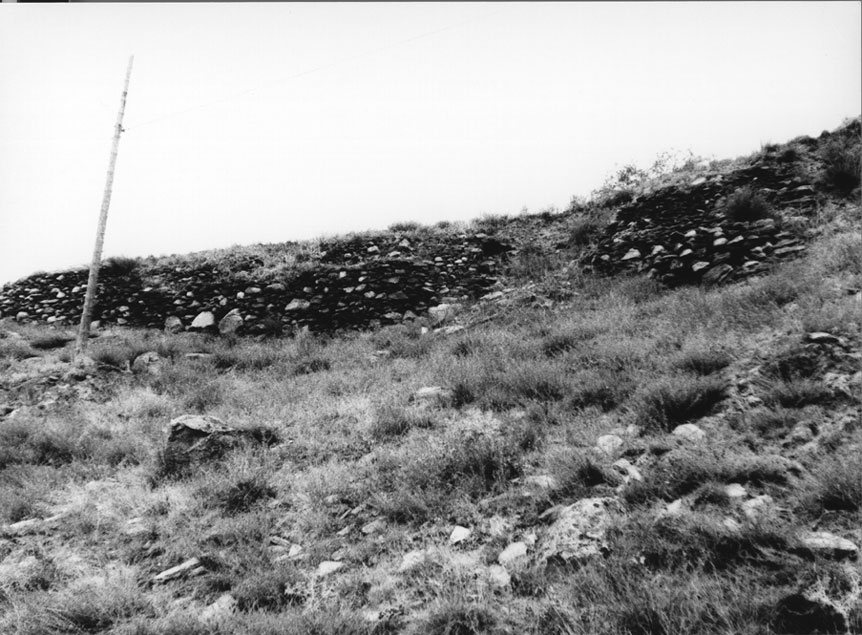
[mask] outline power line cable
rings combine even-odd
[[[484,20],[498,14],[503,10],[499,10],[478,17],[472,18],[431,31],[423,33],[357,54],[328,63],[291,75],[274,80],[268,84],[246,89],[221,98],[200,104],[125,127],[126,132],[140,128],[151,124],[215,105],[235,100],[273,85],[289,81],[359,59],[366,57],[412,42],[439,34],[443,32],[458,28],[467,24]]]

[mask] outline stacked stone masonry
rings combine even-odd
[[[477,298],[491,287],[510,248],[496,239],[481,233],[430,237],[416,245],[397,233],[388,235],[352,238],[323,244],[321,253],[277,278],[269,277],[256,281],[252,275],[264,264],[258,258],[232,258],[229,266],[171,266],[141,263],[131,271],[118,271],[106,266],[100,275],[94,318],[105,324],[161,328],[169,316],[177,316],[187,327],[200,312],[211,311],[217,320],[236,308],[244,320],[243,333],[255,334],[282,328],[289,330],[304,327],[319,333],[401,322],[408,311],[418,316],[447,298]],[[67,325],[78,322],[89,272],[82,270],[37,274],[0,289],[0,316]]]
[[[686,186],[669,186],[639,196],[619,209],[613,222],[606,227],[595,248],[584,259],[596,271],[612,274],[626,270],[642,272],[670,286],[701,283],[714,284],[735,280],[764,271],[770,262],[794,256],[805,249],[804,238],[792,224],[781,222],[787,216],[809,216],[827,199],[827,193],[817,190],[816,175],[808,174],[787,158],[787,152],[766,152],[749,166],[724,174],[706,174],[694,179]],[[776,217],[745,222],[730,220],[725,213],[726,198],[744,187],[750,188],[768,203]],[[807,138],[797,144],[803,153],[806,148],[816,148],[819,140]]]

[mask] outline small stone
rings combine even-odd
[[[309,301],[302,299],[294,299],[284,307],[284,311],[289,312],[303,310],[307,310],[311,305]]]
[[[560,559],[567,562],[581,560],[605,553],[610,549],[606,539],[606,533],[612,522],[612,512],[622,510],[619,502],[616,498],[607,497],[603,498],[584,498],[559,510],[556,521],[548,528],[540,555],[541,560]]]
[[[697,261],[692,266],[692,271],[698,272],[709,267],[711,263],[704,261]]]
[[[495,564],[488,567],[488,577],[491,584],[498,588],[508,587],[511,582],[511,577],[507,570],[502,566],[498,564]]]
[[[856,544],[849,540],[828,532],[822,531],[815,532],[806,532],[800,536],[800,540],[804,546],[813,551],[825,556],[840,559],[847,558],[856,559],[860,550]]]
[[[551,475],[539,474],[541,475],[533,475],[529,476],[525,479],[525,483],[536,487],[543,490],[550,490],[555,488],[558,484],[556,478]]]
[[[499,537],[505,535],[509,529],[509,524],[505,519],[496,514],[489,519],[488,520],[488,526],[487,533],[493,537]]]
[[[218,327],[220,335],[231,335],[236,333],[243,325],[244,321],[238,309],[231,309],[219,322]]]
[[[764,494],[753,498],[743,503],[742,506],[743,512],[748,519],[752,521],[765,514],[774,504],[772,497]]]
[[[696,425],[688,423],[676,427],[672,432],[672,434],[687,441],[696,442],[702,441],[706,437],[706,433]]]
[[[729,517],[725,517],[722,522],[722,527],[734,533],[740,531],[742,527],[740,523],[733,518]]]
[[[601,451],[611,457],[617,456],[624,443],[623,439],[616,435],[609,434],[600,436],[596,441],[596,447]]]
[[[382,518],[379,518],[364,525],[361,529],[362,533],[367,535],[380,532],[384,530],[387,526],[386,520]]]
[[[182,576],[191,572],[199,567],[201,565],[199,558],[193,557],[174,567],[168,569],[156,575],[153,580],[155,582],[165,582]]]
[[[325,577],[345,567],[347,565],[343,562],[337,561],[324,561],[319,564],[315,574],[319,577]]]
[[[639,470],[629,461],[626,459],[622,458],[613,463],[612,468],[623,477],[625,483],[632,481],[642,482],[643,478]]]
[[[183,331],[183,324],[180,318],[176,316],[170,316],[166,318],[164,326],[164,332],[168,334],[174,334]]]
[[[817,344],[845,344],[842,338],[826,332],[811,332],[806,334],[806,341]]]
[[[234,613],[238,604],[236,599],[229,593],[225,593],[209,606],[201,613],[199,618],[202,622],[207,623],[217,622],[219,620],[224,619]]]
[[[159,376],[162,374],[163,360],[156,351],[148,351],[137,356],[134,360],[131,366],[131,370],[135,373],[140,374],[146,374],[154,376]]]
[[[621,261],[626,261],[639,258],[641,257],[641,252],[637,249],[632,248],[622,257]]]
[[[716,238],[713,242],[713,246],[716,247],[722,246],[728,243],[728,242],[727,238],[723,237],[718,237],[720,238]]]
[[[198,314],[191,323],[190,328],[195,329],[204,329],[209,328],[215,325],[215,317],[213,313],[209,311],[205,311]]]
[[[428,314],[434,326],[439,325],[456,315],[461,310],[461,305],[454,303],[444,303],[428,309]]]
[[[427,559],[427,551],[423,549],[424,550],[413,550],[404,555],[398,569],[402,574],[413,570],[422,565]]]
[[[454,545],[459,543],[469,538],[471,534],[471,530],[465,527],[461,526],[456,526],[452,531],[449,537],[449,543]]]
[[[665,508],[665,513],[668,515],[673,516],[677,515],[681,513],[683,508],[683,499],[678,499],[667,504]]]
[[[296,558],[302,554],[304,550],[301,545],[296,544],[292,544],[289,549],[287,554],[289,558]]]
[[[818,633],[847,633],[847,620],[844,613],[825,597],[806,597],[806,593],[796,593],[783,597],[775,607],[775,614],[771,626],[776,633],[797,633],[801,634]]]
[[[732,499],[740,499],[745,497],[747,493],[745,487],[738,483],[732,483],[725,485],[724,490],[727,496]]]
[[[511,565],[520,560],[526,558],[527,554],[527,545],[523,542],[515,542],[508,545],[498,556],[498,563],[501,565]]]
[[[452,391],[439,386],[428,386],[418,389],[413,395],[413,401],[430,402],[436,401],[440,402],[448,400],[452,395]]]

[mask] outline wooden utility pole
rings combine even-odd
[[[99,220],[95,245],[89,272],[88,282],[75,350],[76,359],[81,359],[85,353],[89,336],[93,307],[96,297],[96,290],[109,206],[120,135],[123,130],[122,125],[130,78],[134,56],[130,56],[115,129],[105,187]]]

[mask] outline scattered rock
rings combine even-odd
[[[557,480],[554,476],[545,474],[540,474],[538,475],[531,475],[525,478],[524,481],[527,485],[530,485],[542,490],[551,490],[556,488],[558,484]]]
[[[687,441],[694,442],[699,442],[705,439],[706,433],[695,424],[688,423],[677,426],[672,432],[672,434]]]
[[[801,593],[794,593],[781,599],[775,607],[775,615],[772,627],[775,632],[790,635],[831,634],[842,634],[847,633],[847,617],[831,603],[823,599],[812,599]]]
[[[243,430],[228,425],[214,417],[206,415],[183,415],[172,420],[169,425],[167,443],[162,455],[163,471],[167,476],[181,473],[193,465],[220,458],[225,452],[236,447],[243,442],[259,443],[269,445],[276,443],[278,439],[273,431],[262,428]]]
[[[805,339],[809,342],[816,344],[827,344],[846,345],[843,339],[827,332],[810,332],[806,334]]]
[[[494,587],[501,588],[509,586],[511,582],[511,577],[506,568],[498,564],[494,564],[489,566],[487,571],[489,580]]]
[[[285,306],[284,310],[285,312],[302,311],[309,309],[311,305],[309,301],[302,299],[294,299]]]
[[[230,593],[225,593],[219,597],[216,601],[209,605],[199,616],[200,621],[208,624],[222,620],[233,614],[236,610],[238,602]]]
[[[469,538],[471,534],[471,530],[465,527],[461,526],[456,526],[452,531],[449,537],[449,543],[454,545],[459,543]]]
[[[852,559],[856,559],[860,550],[856,544],[849,540],[828,532],[823,531],[805,532],[799,537],[802,545],[806,548],[822,556],[839,560],[847,558]]]
[[[623,439],[616,435],[612,434],[600,436],[596,441],[596,447],[605,454],[612,457],[618,456],[624,444]]]
[[[331,575],[331,574],[340,570],[346,566],[345,562],[337,561],[324,561],[319,564],[316,573],[317,577],[322,578]]]
[[[511,566],[520,561],[526,559],[527,553],[527,547],[526,543],[520,541],[509,544],[499,555],[497,560],[500,565],[507,565]]]
[[[200,329],[200,330],[212,328],[215,324],[215,317],[213,313],[209,311],[203,311],[195,317],[190,326],[191,329]]]
[[[622,477],[625,484],[629,483],[631,481],[642,482],[643,478],[639,470],[629,460],[622,458],[616,461],[612,464],[612,468]]]
[[[233,309],[220,320],[218,325],[219,333],[224,336],[234,335],[243,325],[244,321],[238,309]]]
[[[380,532],[384,530],[387,526],[387,521],[382,518],[378,518],[364,525],[361,529],[362,533],[367,535]]]
[[[439,325],[458,314],[461,309],[461,305],[454,303],[450,304],[444,303],[428,309],[428,314],[434,326]]]
[[[155,376],[162,375],[163,361],[160,355],[154,351],[149,351],[136,356],[131,366],[131,370],[137,374],[145,374]]]
[[[607,497],[603,498],[587,498],[561,509],[555,522],[548,529],[543,541],[543,545],[539,555],[542,560],[559,559],[565,561],[576,561],[605,553],[609,550],[605,534],[612,520],[612,513],[621,511],[621,505],[616,498]]]
[[[154,582],[165,582],[184,576],[189,575],[201,566],[201,562],[197,557],[193,557],[176,566],[168,569],[156,575],[153,579]]]
[[[753,521],[769,513],[774,507],[774,502],[771,496],[763,494],[748,500],[742,503],[743,512],[748,519]]]
[[[412,395],[412,400],[425,403],[431,403],[435,402],[442,403],[448,402],[452,396],[452,391],[440,386],[427,386],[419,389]]]
[[[181,332],[184,328],[182,320],[176,316],[169,316],[165,319],[164,328],[164,332],[168,334],[175,334]]]
[[[745,497],[747,493],[745,487],[738,483],[732,483],[725,485],[724,490],[727,496],[732,499],[741,499]]]
[[[412,571],[421,566],[428,560],[428,551],[424,549],[410,551],[404,555],[398,569],[399,573],[406,573]]]

